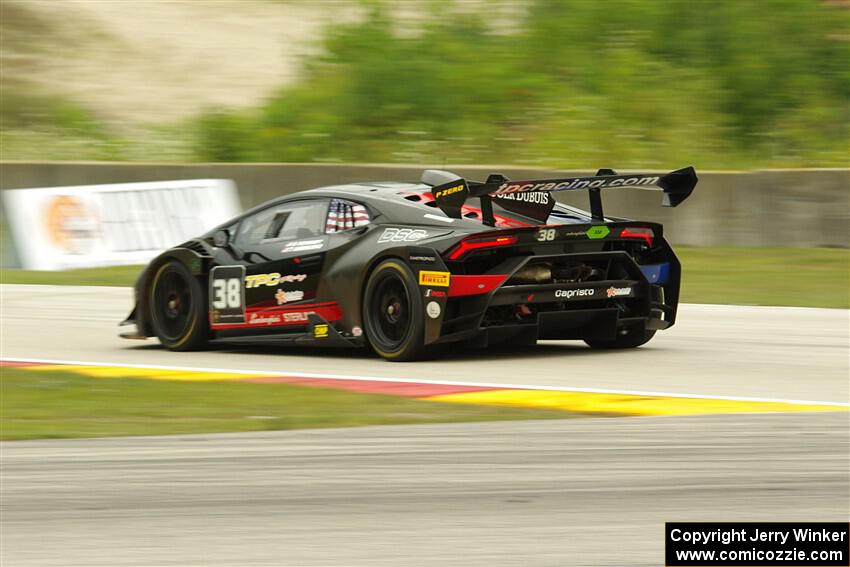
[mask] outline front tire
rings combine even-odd
[[[170,350],[179,351],[195,350],[204,346],[209,335],[209,329],[206,313],[205,292],[197,278],[179,261],[171,261],[164,264],[157,269],[149,287],[149,305],[153,331],[162,344]]]
[[[410,361],[420,359],[426,356],[426,348],[424,344],[424,329],[425,325],[423,299],[413,272],[407,264],[398,259],[390,259],[382,262],[373,270],[365,287],[362,313],[366,337],[376,353],[386,360],[395,361]]]
[[[584,341],[592,348],[599,349],[622,349],[635,348],[645,344],[653,338],[656,332],[655,330],[644,330],[640,331],[632,330],[626,334],[618,336],[612,340],[603,340],[589,339]]]

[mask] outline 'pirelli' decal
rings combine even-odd
[[[419,283],[420,285],[436,287],[449,287],[450,283],[450,272],[430,271],[419,271]]]

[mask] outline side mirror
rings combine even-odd
[[[219,248],[223,248],[228,246],[230,242],[230,235],[228,229],[220,229],[214,233],[213,238],[213,245]]]

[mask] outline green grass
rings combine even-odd
[[[750,248],[733,248],[723,247],[701,248],[680,247],[676,249],[683,266],[682,301],[693,303],[718,303],[758,305],[845,308],[850,307],[850,250],[844,249]]]
[[[144,435],[157,435],[362,426],[369,425],[460,422],[526,419],[562,419],[576,416],[567,412],[443,403],[392,396],[365,394],[284,384],[265,384],[238,382],[185,382],[127,378],[90,378],[66,371],[50,371],[3,367],[0,372],[0,438],[6,440]]]
[[[678,247],[676,251],[683,263],[682,302],[707,303],[845,308],[850,307],[850,252],[846,249],[694,247]],[[38,284],[132,286],[141,270],[141,265],[52,272],[25,271],[6,269],[0,271],[0,282]]]
[[[0,283],[9,284],[77,285],[100,286],[132,286],[144,267],[132,264],[131,266],[119,266],[58,271],[35,271],[11,269],[5,268],[0,270]]]

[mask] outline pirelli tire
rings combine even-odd
[[[364,289],[362,314],[365,334],[370,345],[377,354],[386,360],[398,362],[420,360],[431,355],[433,351],[424,345],[425,317],[424,301],[414,272],[404,261],[394,258],[382,261],[370,274]]]
[[[205,346],[210,334],[206,305],[206,290],[185,265],[178,261],[172,259],[157,268],[148,287],[148,304],[152,329],[163,346],[175,351],[199,350]]]
[[[618,335],[614,340],[595,340],[589,339],[585,340],[586,344],[595,349],[623,349],[636,348],[645,344],[653,338],[656,332],[655,330],[650,330],[636,329],[624,334]]]

